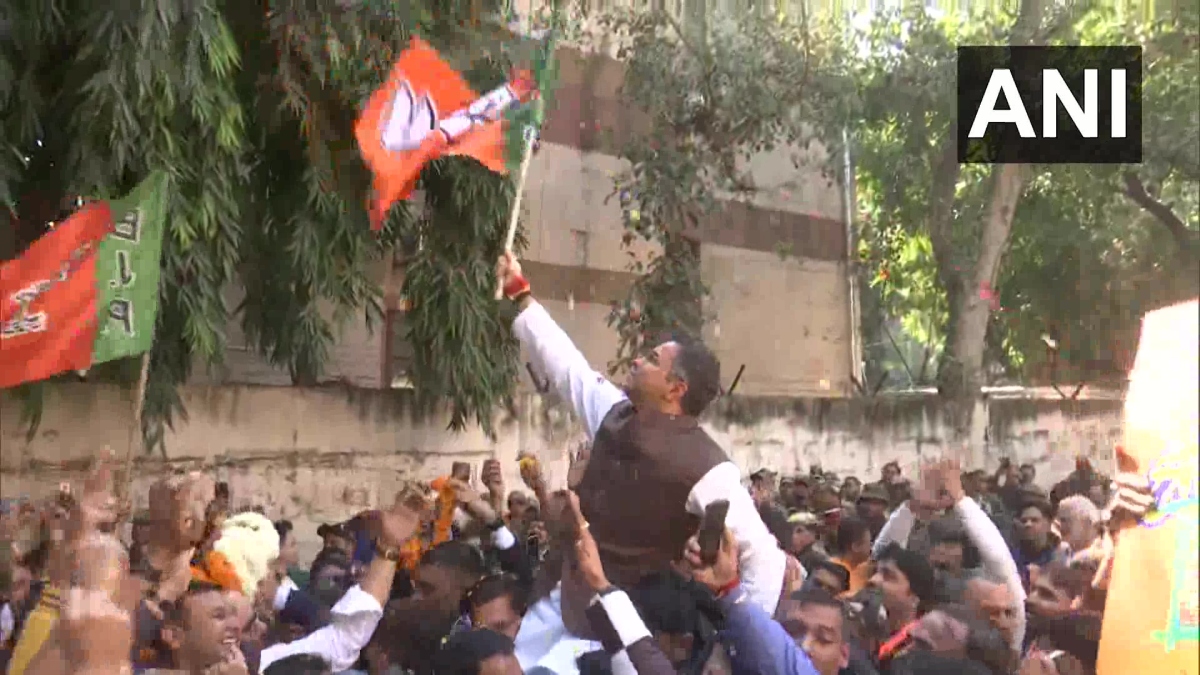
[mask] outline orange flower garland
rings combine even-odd
[[[214,550],[209,550],[198,560],[198,564],[191,565],[192,577],[193,581],[215,584],[226,590],[242,593],[242,583],[236,571],[224,554]]]
[[[452,535],[451,529],[457,505],[457,495],[447,477],[440,477],[431,482],[431,487],[438,493],[437,502],[437,516],[433,525],[431,536],[413,535],[401,548],[399,565],[411,573],[415,571],[424,553],[432,547],[450,540]]]

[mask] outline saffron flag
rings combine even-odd
[[[0,266],[0,354],[0,389],[41,380],[65,371],[89,369],[93,365],[145,352],[152,347],[158,302],[159,273],[163,233],[165,174],[154,174],[122,200],[91,202],[39,239],[18,258]]]
[[[356,124],[355,133],[363,158],[374,174],[374,182],[370,216],[373,229],[380,229],[390,207],[411,195],[424,165],[442,156],[455,155],[470,157],[496,173],[506,173],[503,125],[504,112],[531,97],[534,92],[532,79],[521,72],[512,80],[481,97],[470,88],[461,75],[445,62],[433,48],[418,38],[413,38],[410,46],[401,54],[387,80],[371,97]]]
[[[1125,408],[1125,462],[1136,462],[1136,471],[1148,479],[1155,502],[1154,509],[1137,526],[1122,530],[1117,539],[1102,628],[1097,665],[1097,675],[1163,674],[1196,675],[1200,670],[1200,610],[1200,552],[1197,472],[1200,398],[1200,380],[1197,347],[1200,342],[1200,302],[1194,301],[1148,313],[1143,321],[1141,338],[1130,379]]]

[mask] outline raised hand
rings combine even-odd
[[[496,511],[488,501],[468,484],[463,481],[454,478],[448,480],[448,485],[453,488],[460,505],[474,518],[482,522],[489,523],[495,521],[498,516]]]
[[[596,543],[590,532],[589,524],[582,514],[578,497],[573,491],[565,491],[568,506],[566,514],[572,521],[574,531],[577,537],[575,543],[576,559],[579,572],[586,584],[595,592],[603,591],[611,585],[607,578],[602,565]]]

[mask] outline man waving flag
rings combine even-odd
[[[372,96],[356,124],[355,135],[364,159],[374,174],[374,192],[370,209],[372,229],[380,230],[391,205],[410,196],[424,165],[446,154],[471,157],[492,171],[503,174],[507,171],[503,126],[504,113],[514,106],[529,100],[537,94],[535,84],[529,73],[519,72],[507,83],[481,97],[470,88],[461,75],[445,62],[433,48],[418,38],[413,38],[409,48],[402,53],[387,80]]]

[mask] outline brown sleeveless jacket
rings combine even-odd
[[[686,542],[699,528],[699,518],[686,511],[687,500],[695,484],[713,468],[729,459],[693,418],[635,409],[631,402],[623,401],[609,411],[596,434],[587,468],[576,490],[583,514],[596,541],[606,575],[614,585],[628,589],[649,573],[665,570],[680,557]],[[575,636],[590,637],[583,611],[592,594],[563,575],[562,600],[564,624]]]

